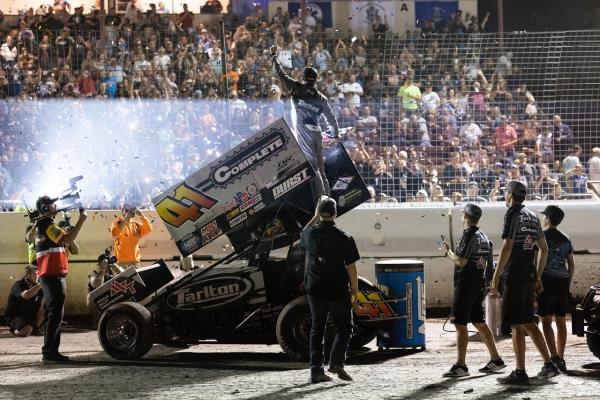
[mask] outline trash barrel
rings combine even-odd
[[[390,298],[398,300],[390,304],[400,318],[390,327],[380,332],[377,339],[377,344],[380,349],[399,348],[418,348],[425,349],[425,328],[426,308],[424,274],[424,266],[423,261],[407,259],[379,261],[375,265],[376,272],[377,286]]]

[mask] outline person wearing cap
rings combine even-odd
[[[479,372],[490,373],[500,370],[506,366],[497,350],[492,333],[485,322],[483,306],[483,301],[485,297],[485,271],[493,262],[492,245],[484,232],[479,229],[478,223],[482,215],[482,208],[469,202],[463,209],[463,235],[454,252],[446,241],[441,242],[446,251],[446,255],[454,264],[454,296],[452,306],[452,323],[456,326],[457,344],[457,362],[442,376],[454,378],[468,376],[469,372],[465,362],[468,339],[467,325],[470,321],[474,325],[487,348],[490,355],[490,360]]]
[[[329,358],[329,372],[337,374],[340,379],[348,381],[353,380],[344,369],[346,354],[353,330],[352,311],[352,303],[357,301],[358,283],[356,263],[360,258],[355,242],[350,234],[339,229],[334,222],[337,214],[337,205],[334,199],[324,196],[317,205],[314,218],[306,226],[300,235],[300,244],[306,251],[306,263],[304,285],[311,311],[310,354],[311,383],[319,383],[333,380],[324,371],[324,338],[328,317],[337,330]]]
[[[472,181],[468,183],[467,194],[462,200],[462,201],[467,202],[486,202],[489,201],[485,198],[479,195],[480,189],[479,190],[479,185],[476,181]]]
[[[69,358],[59,353],[59,349],[61,334],[61,325],[63,317],[66,287],[66,277],[68,273],[68,261],[64,247],[74,242],[83,224],[88,216],[83,208],[79,208],[79,217],[77,222],[71,230],[65,231],[55,223],[54,218],[57,213],[56,199],[41,195],[36,202],[36,209],[43,216],[37,223],[36,252],[36,258],[39,276],[45,302],[46,320],[44,328],[44,344],[42,348],[43,362],[68,362]]]
[[[548,255],[548,248],[539,219],[534,213],[523,205],[527,192],[525,185],[518,181],[510,181],[507,185],[505,193],[505,204],[509,207],[504,219],[502,235],[503,242],[490,288],[490,294],[498,294],[498,284],[504,273],[504,290],[502,296],[502,319],[511,325],[512,340],[516,361],[516,369],[506,377],[498,378],[499,383],[508,384],[526,385],[529,381],[525,368],[525,334],[530,337],[543,359],[544,364],[537,378],[549,378],[557,375],[559,371],[555,364],[550,360],[550,355],[543,336],[538,327],[534,322],[534,312],[533,303],[534,293],[542,290],[541,278]],[[534,260],[537,246],[537,260]]]
[[[114,275],[124,271],[122,268],[114,263],[114,258],[110,256],[109,248],[97,258],[97,266],[88,277],[89,278],[88,285],[88,294],[86,298],[86,304],[91,315],[92,315],[94,325],[96,327],[100,316],[100,312],[98,308],[91,298],[90,293],[103,284],[113,278]]]
[[[545,229],[544,235],[548,245],[549,253],[542,277],[543,290],[538,297],[538,310],[537,314],[541,317],[544,335],[550,352],[552,362],[556,364],[561,372],[566,372],[567,368],[564,359],[564,355],[567,331],[565,318],[569,305],[569,295],[575,267],[573,254],[574,250],[570,238],[556,228],[564,219],[564,211],[557,206],[549,205],[542,212],[542,223]],[[553,315],[556,323],[557,333],[556,338],[552,327]]]
[[[141,209],[126,204],[121,207],[122,216],[117,217],[112,223],[110,229],[113,239],[113,253],[117,259],[118,264],[125,269],[131,266],[136,268],[140,267],[141,255],[139,244],[140,239],[149,234],[152,230],[152,226],[149,219],[141,213]],[[139,217],[140,221],[132,220],[135,216]]]
[[[339,129],[337,120],[325,96],[315,86],[319,72],[313,67],[306,67],[303,74],[304,83],[297,81],[286,74],[277,58],[277,46],[273,45],[271,49],[271,58],[277,75],[291,95],[295,113],[294,129],[301,149],[316,173],[316,178],[313,185],[313,194],[316,201],[324,194],[330,195],[330,189],[324,169],[322,133],[319,123],[320,116],[324,115],[331,128],[331,136],[336,139],[339,135]]]
[[[25,274],[23,278],[15,282],[11,288],[7,302],[6,311],[6,322],[9,327],[9,331],[14,335],[20,337],[26,337],[39,331],[43,321],[43,310],[42,303],[43,293],[37,277],[37,267],[32,264],[25,266]]]

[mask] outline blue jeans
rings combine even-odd
[[[51,356],[57,354],[60,343],[61,335],[61,323],[63,318],[66,289],[66,278],[57,276],[55,277],[41,277],[40,280],[45,301],[46,319],[44,333],[44,344],[42,348],[42,354]]]
[[[311,372],[323,372],[324,356],[324,340],[325,330],[329,315],[329,321],[337,330],[331,349],[329,365],[337,367],[343,367],[345,362],[346,354],[353,330],[352,311],[350,296],[340,300],[327,300],[316,298],[308,294],[308,300],[311,311],[311,318],[312,322],[310,334],[310,364]]]

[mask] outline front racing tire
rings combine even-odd
[[[295,299],[291,301],[284,307],[277,320],[276,329],[276,334],[278,342],[285,353],[291,358],[297,361],[308,361],[309,357],[309,343],[311,320],[310,308],[307,299],[303,296]]]
[[[155,329],[151,313],[143,306],[137,303],[131,302],[124,302],[113,305],[106,310],[101,317],[98,326],[98,334],[100,343],[105,352],[115,359],[124,360],[132,360],[141,358],[149,351],[153,344],[155,336]]]

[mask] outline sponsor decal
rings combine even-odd
[[[201,235],[203,236],[208,235],[216,230],[218,230],[218,226],[216,221],[213,221],[209,223],[201,228]]]
[[[529,235],[528,234],[524,241],[523,245],[523,249],[526,250],[531,250],[534,248],[535,240]]]
[[[221,163],[211,169],[210,178],[214,185],[220,187],[226,186],[247,171],[255,168],[285,148],[288,140],[283,130],[272,129],[254,142],[249,143],[238,151],[235,155]]]
[[[393,309],[385,301],[381,294],[377,292],[373,292],[359,291],[357,296],[358,302],[353,305],[353,309],[359,318],[375,320],[380,319],[395,318],[397,316]]]
[[[272,191],[274,198],[276,199],[280,197],[294,188],[298,186],[309,178],[308,171],[306,168],[287,179],[273,188]]]
[[[346,190],[354,178],[355,177],[349,176],[345,176],[347,177],[339,177],[338,179],[333,186],[331,190],[334,191],[342,191]]]
[[[188,251],[197,249],[201,244],[200,238],[193,233],[187,236],[190,236],[179,243],[181,243],[180,247],[185,251],[187,252]]]
[[[259,203],[259,204],[249,210],[248,211],[248,215],[253,215],[257,212],[264,208],[265,206],[265,204],[263,203]]]
[[[229,223],[232,228],[247,219],[247,213],[244,212],[237,217],[231,220]]]
[[[259,191],[256,185],[254,184],[250,184],[246,189],[247,193],[251,196],[250,197],[257,195]]]
[[[234,200],[230,200],[221,207],[221,211],[224,213],[225,213],[231,210],[235,207],[236,207],[236,204]]]
[[[320,108],[312,104],[301,99],[298,99],[296,103],[297,106],[303,108],[309,109],[311,111],[315,113],[320,113]]]
[[[193,307],[201,307],[204,309],[209,308],[218,307],[239,299],[243,297],[253,289],[253,283],[248,279],[237,276],[222,276],[203,281],[196,285],[176,291],[170,296],[168,302],[172,307],[182,309],[189,309]]]
[[[261,197],[260,194],[259,194],[241,205],[240,206],[239,208],[241,212],[242,212],[255,205],[259,202],[261,201]]]
[[[240,210],[237,206],[236,208],[228,212],[226,216],[228,220],[230,220],[234,218],[240,214]]]
[[[193,187],[189,185],[184,181],[176,187],[164,198],[155,205],[156,211],[164,222],[177,228],[187,221],[195,222],[204,215],[206,210],[210,210],[218,203],[217,199],[213,198]]]
[[[120,293],[127,294],[128,291],[132,295],[136,293],[135,286],[135,282],[132,280],[124,280],[120,282],[116,281],[111,282],[110,287],[110,296],[112,297]]]
[[[217,228],[217,229],[206,233],[202,235],[202,244],[205,245],[209,243],[224,233],[221,229]]]
[[[349,207],[361,197],[361,193],[360,189],[353,189],[341,195],[340,195],[338,203],[339,203],[340,207]]]

